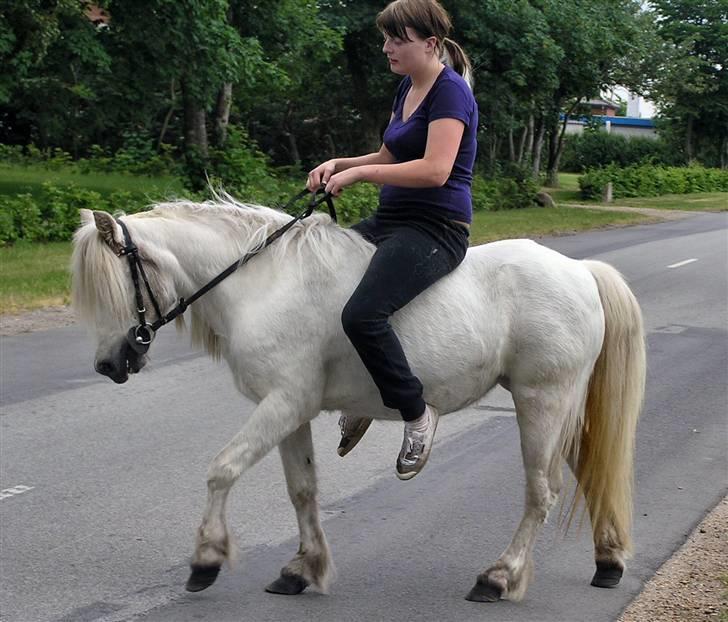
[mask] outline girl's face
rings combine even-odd
[[[385,35],[382,51],[386,54],[392,71],[399,75],[407,75],[415,73],[429,63],[435,51],[436,37],[430,37],[426,39],[421,39],[412,28],[407,27],[406,31],[410,41]]]

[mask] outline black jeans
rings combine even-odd
[[[379,389],[384,405],[400,411],[403,419],[409,421],[416,419],[425,411],[422,383],[411,371],[400,343],[389,322],[389,317],[442,277],[454,270],[463,260],[467,250],[469,233],[466,227],[437,214],[428,214],[422,210],[405,210],[380,207],[377,214],[351,227],[366,239],[376,245],[377,249],[360,283],[343,309],[342,322],[344,330]]]

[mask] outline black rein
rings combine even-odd
[[[285,211],[311,193],[311,198],[306,208],[287,223],[269,235],[260,246],[241,257],[206,284],[186,299],[180,298],[178,304],[164,316],[151,289],[136,247],[131,238],[128,228],[121,219],[116,219],[124,234],[125,246],[119,251],[119,256],[126,256],[129,264],[136,300],[138,324],[129,329],[127,336],[128,343],[138,354],[146,354],[157,330],[185,312],[188,306],[213,288],[283,235],[297,222],[309,217],[318,205],[326,203],[333,222],[337,221],[331,194],[320,189],[313,193],[304,190],[296,195],[285,205],[280,208]],[[151,324],[146,321],[142,290],[139,281],[140,274],[157,316],[156,320]]]

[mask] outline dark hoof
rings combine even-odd
[[[201,566],[191,565],[191,573],[186,585],[186,590],[192,592],[198,592],[204,590],[214,583],[220,571],[221,566]]]
[[[597,569],[591,582],[592,586],[603,588],[615,588],[619,583],[623,574],[623,568],[615,563],[601,562],[596,563]]]
[[[491,582],[483,583],[479,579],[466,597],[466,600],[477,602],[496,602],[500,600],[504,591],[502,587]]]
[[[269,593],[287,595],[297,595],[304,591],[309,584],[303,577],[297,575],[281,574],[281,576],[265,588],[265,591]]]

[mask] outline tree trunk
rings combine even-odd
[[[159,150],[162,144],[172,116],[176,106],[176,89],[175,80],[173,77],[170,82],[170,97],[171,101],[170,108],[165,117],[159,137],[157,148]]]
[[[519,144],[517,156],[517,162],[519,165],[523,164],[524,151],[527,137],[529,129],[528,126],[524,126],[522,130],[520,139]]]
[[[335,157],[336,153],[334,142],[332,137],[330,133],[326,133],[324,136],[324,141],[326,145],[327,151],[328,156],[330,159]]]
[[[533,145],[532,156],[532,175],[533,179],[537,179],[540,173],[541,158],[546,128],[546,125],[543,118],[540,118],[538,125],[538,131]]]
[[[208,153],[208,144],[205,111],[191,96],[188,87],[183,79],[182,83],[183,103],[184,107],[185,143],[187,151],[197,150],[202,156],[207,157]]]
[[[563,152],[564,144],[564,138],[567,125],[570,116],[580,103],[581,99],[579,98],[571,106],[564,116],[563,122],[559,132],[559,126],[558,121],[553,125],[549,145],[549,158],[546,183],[547,187],[559,188],[559,181],[558,176],[560,159]]]
[[[232,83],[224,83],[221,87],[218,92],[215,110],[215,145],[219,148],[223,147],[227,138],[227,132],[232,101]]]
[[[533,114],[530,114],[529,117],[527,138],[525,152],[524,156],[527,155],[532,157],[534,148],[535,132],[535,119]]]
[[[510,162],[516,162],[516,156],[514,139],[513,132],[513,128],[510,126],[508,134],[509,158]]]
[[[685,144],[687,163],[690,164],[693,159],[693,118],[690,114],[687,120],[686,133]]]
[[[721,166],[722,171],[728,169],[728,135],[723,139],[720,158]]]
[[[288,148],[289,156],[293,164],[297,166],[301,165],[300,153],[297,145],[297,141],[294,133],[288,131],[284,131],[283,134],[286,138],[288,143]]]

